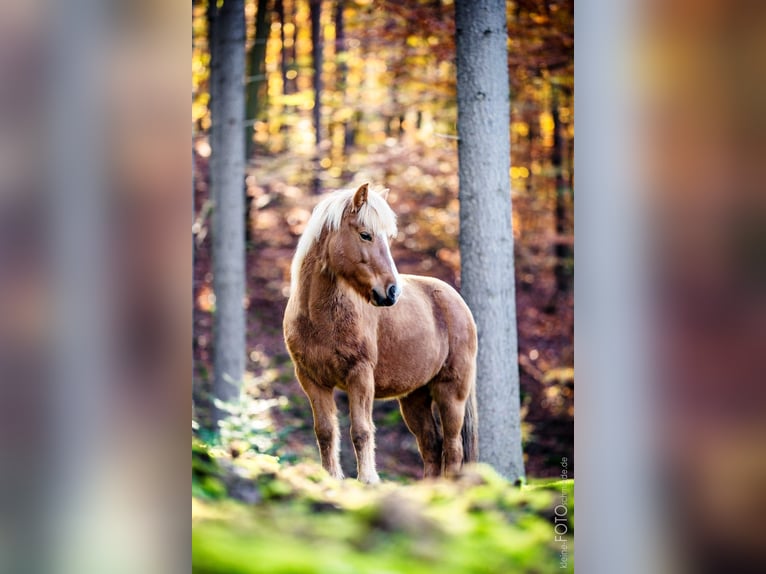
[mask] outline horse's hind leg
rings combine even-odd
[[[418,446],[424,465],[424,478],[440,476],[442,464],[442,439],[431,409],[432,399],[429,388],[425,386],[416,390],[405,397],[399,399],[400,408],[406,425],[416,438]]]
[[[339,460],[340,454],[340,436],[337,417],[337,409],[333,393],[333,389],[317,385],[303,373],[298,371],[298,379],[311,404],[314,420],[314,428],[320,453],[322,465],[329,474],[337,479],[343,479],[343,474]]]
[[[432,382],[432,391],[434,400],[438,408],[443,430],[443,443],[444,475],[453,476],[459,472],[462,466],[463,458],[463,447],[461,433],[464,421],[466,402],[470,385],[464,385],[461,381],[449,376],[443,376]]]

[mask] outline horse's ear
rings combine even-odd
[[[369,184],[364,182],[357,190],[353,198],[353,207],[355,211],[360,209],[367,201]]]
[[[379,194],[383,199],[387,201],[389,195],[390,189],[388,188],[386,188],[379,192]]]

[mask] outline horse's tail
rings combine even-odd
[[[477,462],[479,453],[478,438],[478,419],[476,393],[475,368],[472,373],[471,390],[465,405],[465,410],[464,421],[461,434],[463,449],[463,463]]]

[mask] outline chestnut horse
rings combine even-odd
[[[291,292],[284,318],[284,336],[301,386],[310,400],[322,465],[333,477],[343,478],[339,460],[340,439],[333,391],[336,386],[347,393],[350,407],[351,436],[356,455],[358,480],[367,483],[379,482],[375,464],[374,429],[372,415],[373,399],[397,399],[406,425],[415,436],[424,464],[424,476],[454,475],[463,464],[477,459],[477,422],[475,408],[475,381],[477,342],[476,328],[469,308],[452,287],[434,278],[398,274],[388,243],[397,232],[395,215],[384,196],[363,185],[357,189],[332,192],[316,206],[298,245],[291,267]]]

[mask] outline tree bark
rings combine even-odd
[[[245,25],[244,0],[226,0],[218,13],[216,31],[218,38],[214,45],[218,51],[220,68],[216,79],[216,95],[219,101],[215,106],[212,127],[214,134],[213,162],[211,175],[215,203],[212,233],[213,245],[213,283],[216,300],[214,328],[214,394],[219,400],[230,401],[238,399],[245,363],[245,314],[243,304],[245,292],[245,253],[244,206],[245,146],[243,126],[244,121]],[[224,415],[220,410],[214,409],[216,421]]]
[[[477,379],[480,460],[490,464],[511,480],[524,478],[520,425],[520,399],[515,298],[514,247],[511,223],[510,166],[510,105],[507,48],[506,4],[504,0],[456,0],[456,27],[460,206],[461,292],[473,312],[477,324],[479,341]]]

